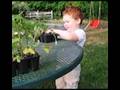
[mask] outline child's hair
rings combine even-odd
[[[80,8],[73,6],[68,6],[70,7],[65,7],[65,8],[62,13],[63,15],[67,14],[71,16],[75,19],[78,20],[76,19],[81,19],[81,22],[80,23],[81,25],[84,18],[84,16]]]

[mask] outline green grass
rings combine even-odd
[[[108,30],[103,29],[105,30],[101,31],[95,30],[86,32],[87,34],[87,41],[84,48],[84,55],[83,59],[81,63],[81,69],[82,67],[80,79],[79,88],[84,89],[98,89],[96,88],[103,89],[107,89],[108,87]]]
[[[93,88],[91,89],[95,88],[93,89],[100,88],[107,88],[108,86],[108,55],[107,53],[108,49],[107,45],[89,45],[85,47],[84,55],[83,60],[81,63],[81,65],[82,71],[81,69],[80,83],[79,88]]]
[[[108,87],[108,30],[98,31],[99,30],[94,30],[92,31],[88,31],[86,32],[87,36],[87,40],[84,48],[84,55],[83,59],[81,63],[81,73],[79,87],[81,89],[107,89]],[[55,89],[55,82],[53,81],[46,81],[44,82],[43,82],[41,86],[40,86],[36,88],[49,89]]]

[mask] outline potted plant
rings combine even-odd
[[[33,48],[29,47],[27,49],[26,47],[23,51],[24,57],[25,60],[26,58],[29,62],[28,61],[29,66],[28,64],[30,71],[34,71],[39,69],[39,58],[40,56],[38,54]]]
[[[28,70],[27,64],[27,60],[23,60],[22,48],[23,48],[22,44],[23,38],[21,37],[23,37],[25,32],[24,31],[23,27],[24,23],[24,21],[23,17],[19,14],[20,15],[16,15],[12,17],[12,49],[13,55],[12,55],[14,63],[15,62],[17,62],[17,64],[16,68],[18,73],[22,74],[23,73],[27,73],[29,69]]]
[[[24,36],[20,39],[15,38],[12,40],[12,44],[13,46],[12,50],[13,54],[12,52],[13,56],[12,54],[13,60],[13,65],[12,66],[16,68],[18,73],[18,74],[22,74],[30,72],[32,70],[33,71],[38,69],[39,67],[39,56],[37,52],[36,52],[34,48],[35,48],[37,44],[31,40],[31,43],[30,40],[26,43],[25,39],[23,38]],[[16,66],[14,66],[14,63],[16,63]]]
[[[36,42],[33,41],[34,37],[31,36],[31,32],[33,25],[33,23],[26,21],[19,15],[18,15],[12,18],[13,31],[11,32],[13,32],[12,35],[12,53],[13,61],[16,62],[17,62],[17,72],[20,74],[26,73],[30,71],[31,71],[31,68],[29,67],[32,67],[32,70],[36,70],[39,69],[35,67],[35,68],[32,66],[36,66],[33,61],[37,61],[38,66],[39,65],[39,61],[38,63],[39,59],[38,56],[39,56],[35,50],[33,46],[36,46]],[[32,40],[33,45],[28,43],[30,42],[29,41]],[[35,60],[32,60],[34,59],[30,57],[34,57]],[[14,51],[19,51],[17,52]],[[38,59],[38,62],[37,60]]]
[[[12,37],[12,55],[13,61],[12,66],[15,67],[16,71],[21,74],[23,73],[27,73],[29,70],[28,66],[27,68],[28,64],[28,61],[26,60],[24,60],[22,50],[23,46],[22,48],[22,37],[20,33],[21,32],[16,32],[12,33],[17,35],[14,35],[13,39]],[[16,66],[13,64],[16,63]],[[13,70],[14,70],[14,69],[13,68]]]
[[[47,31],[48,26],[44,24],[42,24],[40,25],[35,27],[34,30],[36,31],[35,36],[37,36],[37,38],[40,42],[47,43],[53,42],[57,42],[57,37],[58,35],[54,33],[45,33],[46,29]]]
[[[57,35],[53,33],[47,33],[43,32],[40,36],[39,38],[40,42],[46,43],[55,42],[57,41]]]
[[[28,60],[29,61],[29,65],[30,71],[32,70],[33,71],[37,70],[39,67],[40,62],[39,64],[40,61],[39,58],[40,60],[40,56],[35,50],[35,49],[38,45],[39,44],[38,40],[36,40],[37,37],[36,32],[38,35],[37,29],[36,31],[32,30],[32,27],[30,31],[30,29],[26,29],[25,32],[25,34],[23,38],[24,38],[24,45],[23,54],[24,58]],[[29,24],[28,27],[30,26]],[[34,24],[36,24],[35,22]]]

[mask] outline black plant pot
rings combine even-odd
[[[12,62],[12,77],[16,76],[17,64],[17,62]]]
[[[30,69],[31,71],[35,71],[39,69],[39,56],[31,56],[30,58],[30,62],[29,63]]]
[[[42,42],[46,42],[44,40],[44,36],[45,32],[43,32],[39,37],[39,41]]]
[[[28,73],[29,71],[29,62],[28,58],[24,58],[23,61],[22,59],[20,63],[18,63],[18,73],[21,74]]]
[[[51,33],[45,33],[43,32],[39,38],[39,41],[45,43],[55,42],[55,38],[57,41],[57,34],[54,34],[54,35]]]

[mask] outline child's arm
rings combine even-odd
[[[57,34],[59,34],[62,39],[74,41],[78,41],[78,38],[76,34],[74,33],[76,32],[72,32],[63,30],[56,29],[52,29],[47,31],[48,32],[53,32]]]

